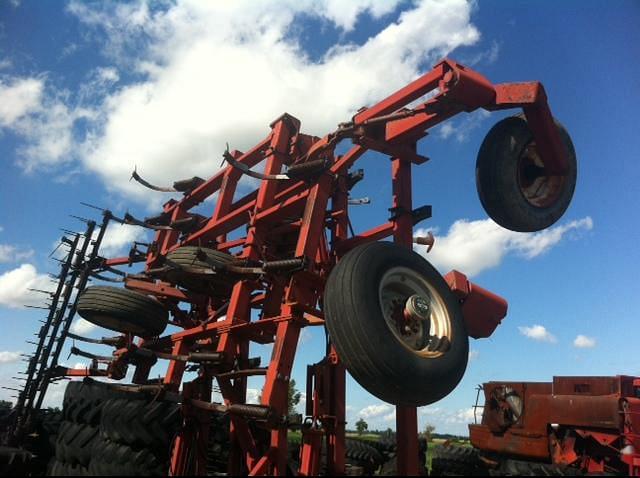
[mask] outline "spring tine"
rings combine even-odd
[[[102,211],[103,212],[107,211],[107,209],[103,208],[87,203],[81,201],[80,204],[86,207],[87,207]]]
[[[26,289],[30,291],[31,291],[45,294],[53,296],[54,295],[52,292],[39,289],[31,288]]]
[[[64,243],[60,242],[55,248],[48,256],[48,258],[51,258],[57,251],[62,245]]]
[[[69,216],[82,222],[88,224],[92,221],[89,219],[74,215],[69,215]]]

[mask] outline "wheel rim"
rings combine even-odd
[[[413,353],[426,358],[436,358],[443,355],[449,349],[452,342],[452,322],[443,298],[437,291],[424,277],[414,270],[404,267],[395,267],[386,272],[381,279],[378,293],[380,306],[386,323],[393,335],[402,345]],[[428,314],[405,314],[409,299],[416,300],[416,295],[421,304],[428,304]]]
[[[545,170],[544,163],[540,157],[536,143],[533,141],[526,145],[518,159],[517,172],[519,189],[525,199],[532,205],[539,208],[543,208],[548,207],[557,201],[562,192],[566,177],[562,175],[548,175]]]

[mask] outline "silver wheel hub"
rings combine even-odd
[[[387,325],[396,339],[412,352],[427,358],[435,358],[441,356],[449,349],[452,338],[452,328],[451,319],[443,299],[433,286],[419,273],[406,267],[395,267],[386,272],[381,279],[379,289],[379,302]]]

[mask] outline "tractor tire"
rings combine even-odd
[[[122,399],[108,400],[103,406],[100,430],[101,436],[105,440],[138,448],[145,448],[167,454],[174,437],[177,432],[181,422],[181,410],[178,404],[171,402]]]
[[[24,449],[4,446],[0,446],[0,476],[27,476],[32,469],[31,465],[34,459],[34,455],[30,452]]]
[[[366,476],[371,476],[384,464],[386,459],[384,455],[368,442],[347,438],[345,441],[345,464],[348,466],[357,467],[362,469],[362,474]],[[302,446],[300,442],[289,442],[288,446],[289,452],[289,467],[293,476],[298,472],[300,464],[300,451]],[[318,473],[319,476],[330,476],[328,471],[326,443],[323,440]]]
[[[573,467],[534,462],[507,459],[500,462],[497,468],[488,470],[489,476],[581,476],[586,475],[580,469]]]
[[[468,339],[460,306],[444,279],[424,258],[408,249],[388,242],[373,242],[356,247],[345,255],[331,272],[326,285],[324,297],[325,321],[330,337],[347,369],[357,382],[372,394],[386,402],[398,405],[421,406],[430,404],[444,397],[454,389],[464,374],[468,358]],[[403,310],[410,297],[419,297],[423,319],[408,321],[403,320]]]
[[[385,457],[374,447],[363,441],[347,438],[345,441],[345,460],[347,464],[361,467],[363,470],[365,475],[371,476],[377,471],[379,467],[383,465],[385,461]]]
[[[131,290],[107,286],[93,286],[85,289],[78,299],[77,313],[88,321],[105,328],[123,333],[130,333],[143,337],[151,337],[160,335],[166,328],[168,321],[168,311],[155,299]]]
[[[565,175],[551,176],[544,173],[544,164],[536,151],[534,138],[523,114],[501,120],[489,131],[480,148],[476,164],[476,184],[479,197],[486,212],[496,223],[510,230],[521,232],[532,232],[544,229],[555,223],[564,213],[572,200],[577,178],[577,165],[575,149],[569,135],[564,127],[556,121],[561,140],[567,152],[568,171]]]
[[[56,444],[56,461],[67,464],[78,465],[85,467],[88,465],[92,457],[94,445],[100,441],[99,428],[70,422],[63,422],[58,437]]]
[[[227,474],[230,454],[231,449],[229,432],[230,430],[230,419],[228,414],[222,414],[212,413],[210,417],[211,421],[209,431],[209,441],[207,449],[207,458],[206,471],[208,476],[219,476]]]
[[[129,446],[107,441],[102,441],[99,453],[96,453],[89,466],[89,474],[96,476],[167,476],[169,469],[169,461],[170,457],[168,451],[165,456],[158,456],[150,450],[144,448],[137,450]]]
[[[165,261],[167,265],[177,267],[167,272],[165,278],[169,281],[194,292],[213,295],[225,295],[229,293],[234,282],[233,275],[224,271],[225,266],[239,261],[237,257],[214,249],[191,246],[183,246],[167,254]],[[214,274],[210,273],[214,267],[221,269]],[[208,262],[201,259],[202,254],[206,255]]]
[[[50,470],[47,476],[91,476],[87,468],[77,464],[73,464],[65,463],[55,460],[51,463]]]
[[[479,458],[478,452],[475,448],[458,446],[437,446],[433,448],[433,454],[431,464],[431,474],[435,476],[486,476],[487,472]]]

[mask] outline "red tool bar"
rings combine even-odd
[[[371,119],[376,117],[394,112],[400,108],[423,96],[436,88],[447,70],[448,66],[446,62],[441,62],[430,72],[424,75],[380,102],[376,105],[365,110],[355,115],[353,119],[355,124],[362,124]]]

